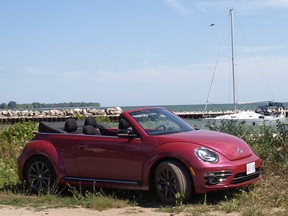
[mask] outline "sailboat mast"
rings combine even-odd
[[[231,28],[231,40],[232,56],[232,70],[233,86],[233,95],[234,109],[234,113],[238,112],[237,111],[237,107],[236,94],[236,87],[235,87],[236,85],[235,78],[236,80],[235,75],[235,67],[234,50],[234,32],[233,21],[234,23],[233,18],[233,9],[230,9],[230,16],[231,22],[230,20]]]

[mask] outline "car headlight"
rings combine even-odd
[[[218,155],[214,152],[213,151],[206,148],[200,147],[201,148],[196,148],[194,151],[194,152],[198,159],[200,159],[200,160],[205,162],[214,163],[218,161]]]

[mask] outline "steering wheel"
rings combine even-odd
[[[165,125],[160,125],[156,127],[156,130],[160,130],[160,129],[162,130],[165,130],[167,129]],[[162,128],[162,129],[161,129]]]

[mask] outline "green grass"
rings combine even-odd
[[[32,122],[24,122],[6,127],[0,128],[0,204],[7,205],[31,207],[38,209],[66,207],[69,208],[82,207],[100,210],[100,211],[111,208],[119,208],[130,206],[158,207],[156,211],[167,212],[174,214],[183,212],[187,215],[205,215],[209,212],[217,212],[224,213],[238,212],[242,215],[246,216],[263,215],[284,215],[288,210],[288,133],[283,125],[280,124],[276,127],[263,126],[261,127],[248,127],[242,124],[225,122],[219,127],[213,127],[213,130],[217,130],[235,135],[246,141],[252,149],[262,160],[263,179],[251,185],[237,189],[220,191],[215,192],[204,195],[195,195],[186,203],[179,202],[177,206],[161,206],[154,193],[150,192],[111,190],[107,190],[74,188],[67,186],[63,189],[55,188],[47,194],[32,195],[26,191],[23,185],[19,180],[17,174],[17,167],[16,160],[24,145],[31,139],[33,135],[32,131],[37,130],[37,124]]]

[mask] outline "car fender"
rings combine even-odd
[[[18,170],[24,170],[27,163],[30,159],[36,156],[42,156],[48,159],[51,163],[57,176],[63,176],[64,171],[64,167],[63,162],[55,146],[48,141],[44,140],[33,140],[28,143],[25,146],[22,153],[18,159],[19,166],[23,168]],[[19,173],[20,180],[24,178],[24,173]]]
[[[190,173],[191,173],[190,167],[191,168],[192,166],[193,169],[193,164],[195,159],[194,154],[194,150],[197,146],[197,145],[189,143],[189,144],[181,142],[172,142],[170,143],[163,144],[159,146],[158,146],[151,151],[147,156],[144,161],[143,166],[143,176],[142,174],[143,179],[142,179],[144,188],[145,187],[149,187],[150,174],[154,171],[155,165],[156,165],[161,161],[165,160],[174,159],[180,161],[186,166]]]

